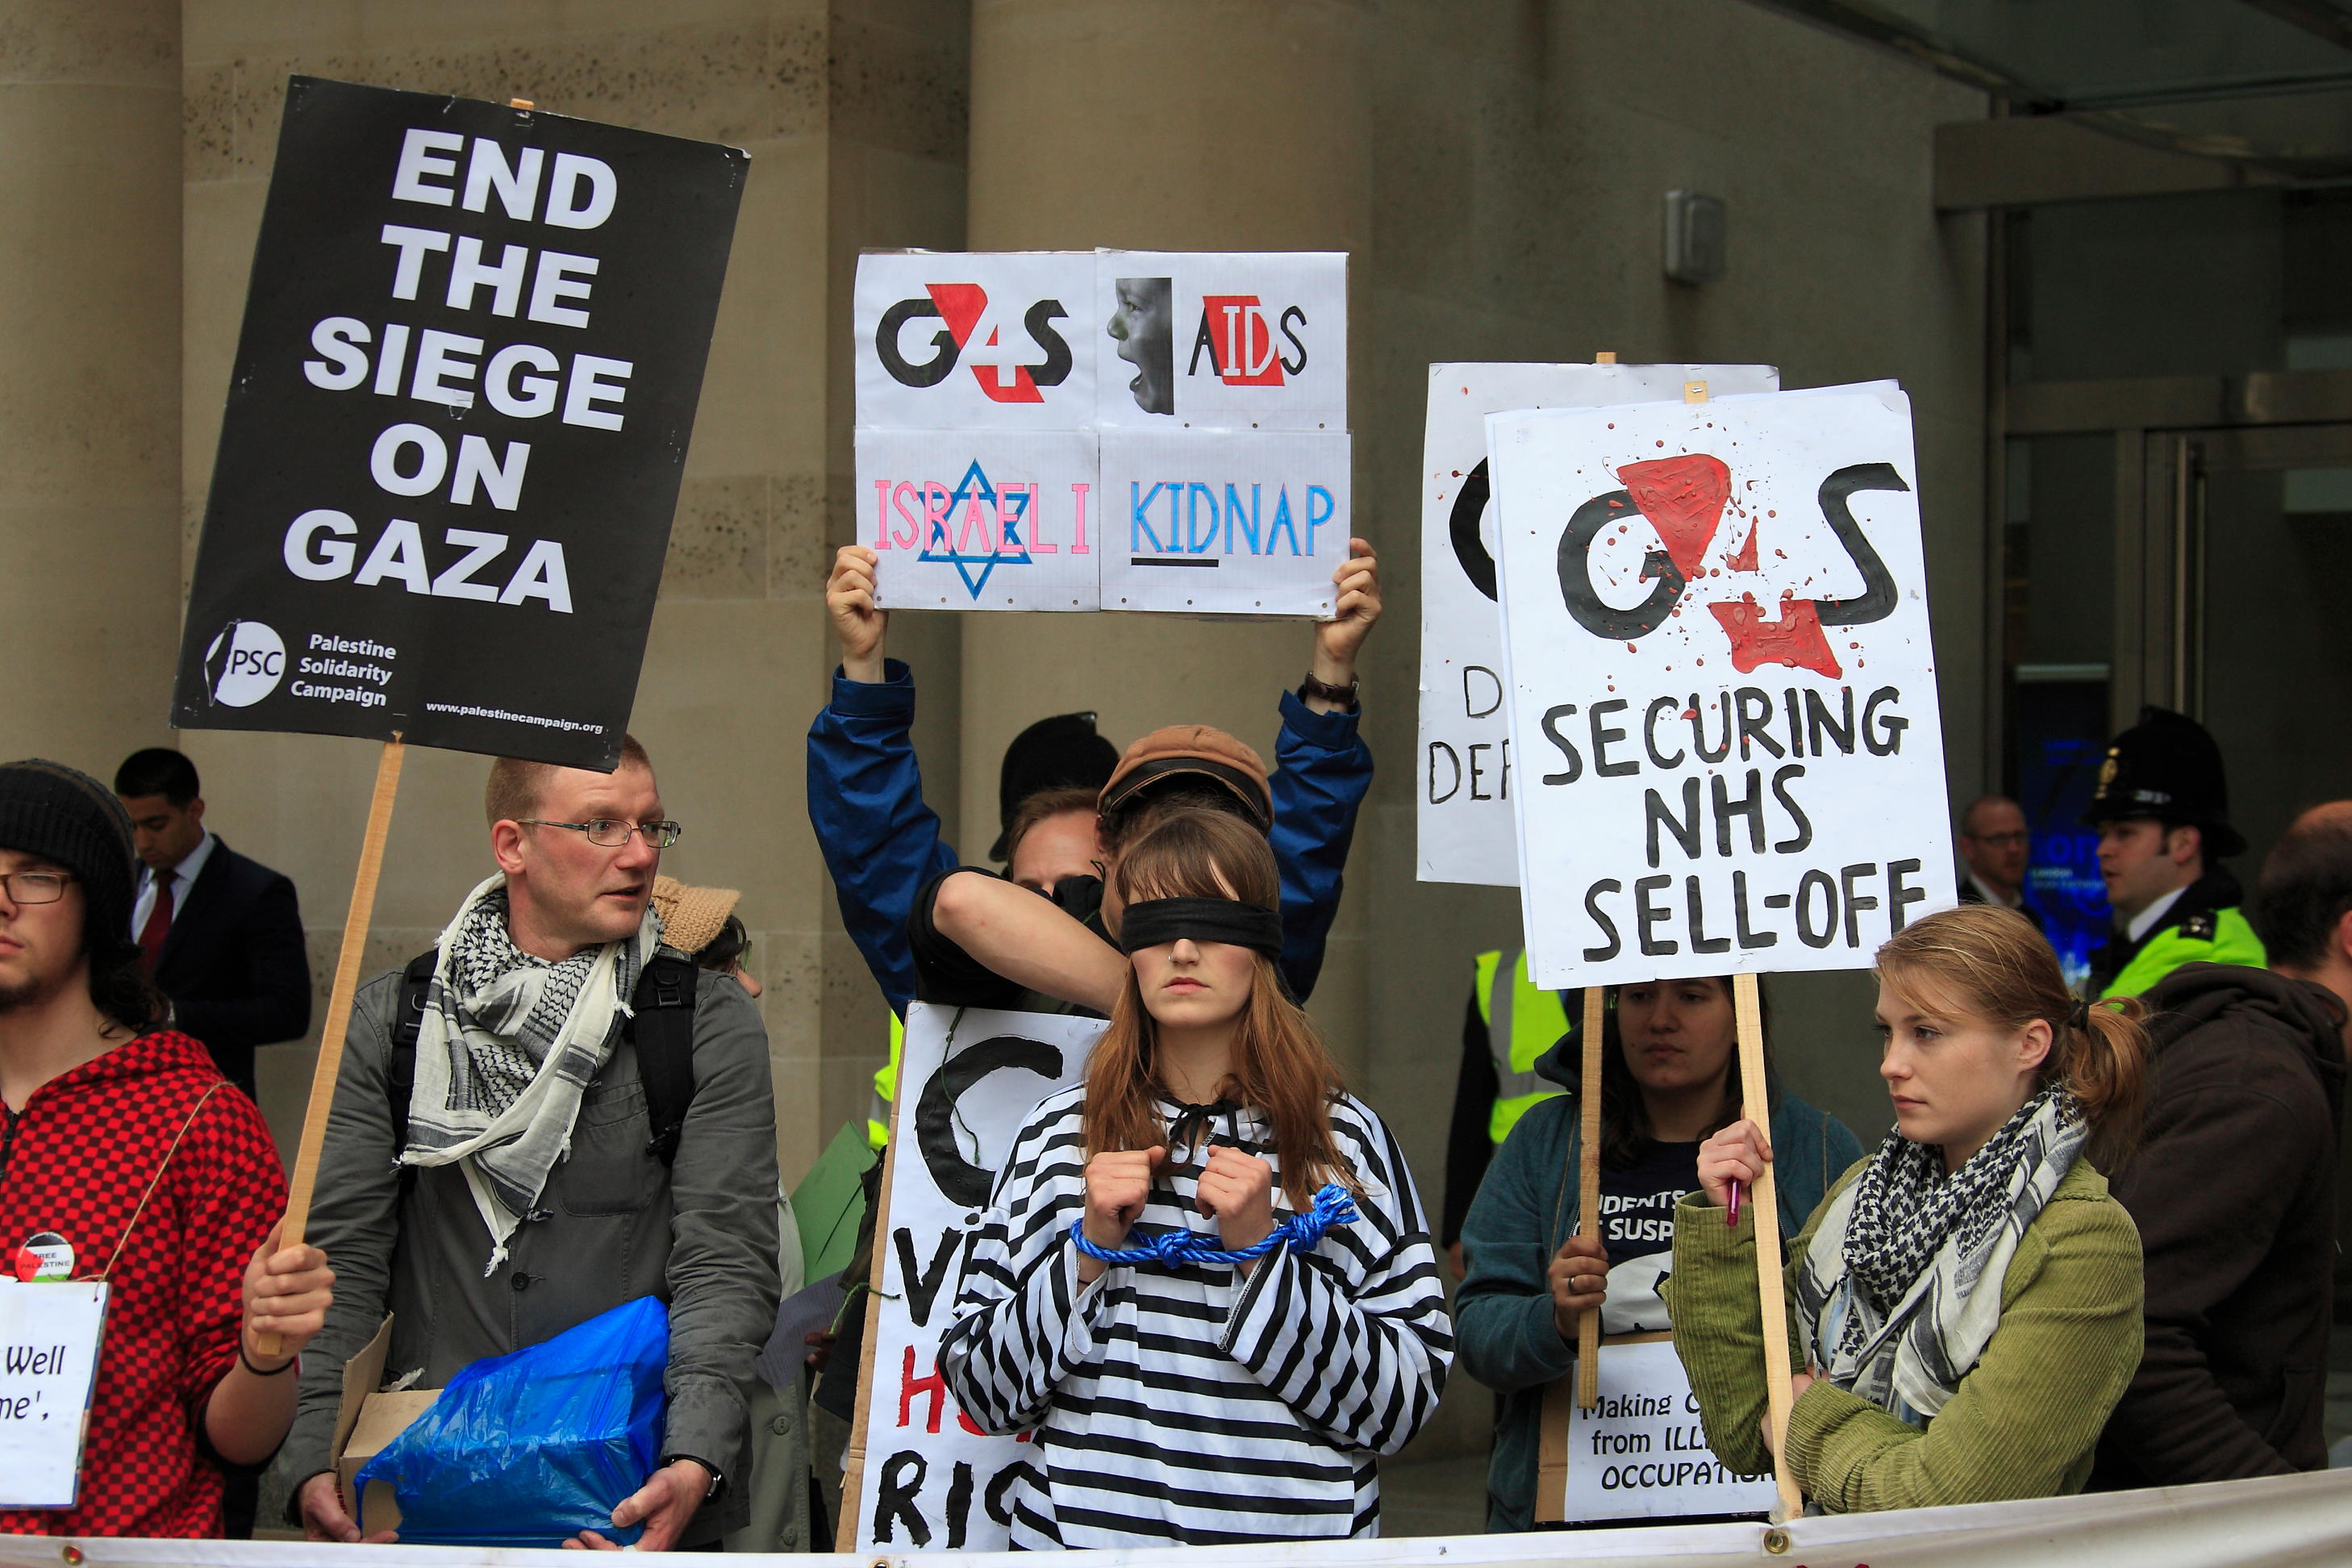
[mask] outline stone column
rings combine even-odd
[[[10,0],[0,10],[0,623],[6,626],[9,675],[0,691],[0,747],[10,756],[44,753],[106,777],[131,749],[169,742],[168,699],[179,628],[181,199],[180,6],[177,0],[112,0],[104,5],[60,6]]]
[[[972,21],[969,235],[970,248],[1364,249],[1370,231],[1371,109],[1365,73],[1370,9],[1357,0],[975,0]],[[1272,759],[1277,694],[1305,673],[1313,635],[1307,623],[1223,624],[1155,615],[971,615],[962,617],[962,838],[968,857],[997,834],[997,772],[1006,742],[1032,720],[1056,712],[1095,709],[1103,731],[1121,746],[1160,724],[1200,721],[1229,730]],[[1343,1060],[1361,1061],[1364,981],[1360,916],[1344,914],[1313,1002]],[[1374,637],[1409,637],[1411,628],[1384,624]],[[1377,700],[1410,702],[1403,689]]]

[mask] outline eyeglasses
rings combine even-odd
[[[13,902],[19,905],[34,905],[56,902],[61,899],[67,883],[74,879],[69,874],[37,871],[0,874],[0,890]]]
[[[635,823],[600,817],[583,822],[564,822],[541,819],[518,819],[522,825],[555,826],[583,833],[590,843],[605,847],[620,847],[627,845],[633,834],[642,835],[648,846],[657,849],[668,847],[677,842],[682,834],[682,826],[673,819]]]
[[[2030,844],[2031,835],[2023,830],[1995,834],[1983,834],[1963,833],[1962,837],[1981,844],[2003,847],[2021,847]]]

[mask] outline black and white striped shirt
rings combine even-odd
[[[1351,1096],[1331,1104],[1336,1145],[1361,1184],[1357,1222],[1332,1228],[1309,1253],[1277,1247],[1244,1276],[1233,1267],[1114,1267],[1082,1289],[1069,1227],[1084,1215],[1083,1088],[1052,1095],[1034,1111],[1000,1174],[941,1352],[940,1367],[961,1409],[992,1433],[1036,1428],[1033,1458],[1013,1494],[1012,1545],[1022,1548],[1196,1544],[1378,1535],[1378,1457],[1400,1451],[1434,1411],[1453,1355],[1453,1337],[1425,1216],[1400,1149],[1380,1118]],[[1161,1169],[1138,1228],[1215,1230],[1195,1206],[1198,1154]],[[1265,1118],[1244,1110],[1226,1141],[1275,1162],[1276,1220],[1287,1213]]]

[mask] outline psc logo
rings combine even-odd
[[[1068,315],[1059,300],[1038,300],[1020,319],[1030,344],[1017,346],[1007,339],[1008,321],[980,285],[969,283],[926,284],[928,298],[901,300],[883,312],[876,331],[875,348],[883,368],[900,384],[918,389],[937,386],[961,363],[970,369],[983,394],[994,403],[1043,403],[1041,388],[1061,385],[1073,367],[1073,351],[1052,323]],[[945,325],[932,335],[932,354],[919,363],[909,361],[902,351],[901,335],[908,322],[924,319],[940,319]],[[1019,356],[1032,344],[1044,358],[1025,363]]]
[[[233,620],[211,641],[203,658],[205,687],[213,703],[237,708],[250,707],[273,693],[285,673],[285,647],[278,633],[266,624],[249,620]]]

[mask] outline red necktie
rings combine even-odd
[[[156,895],[149,916],[137,939],[142,953],[143,974],[152,980],[170,928],[173,910],[173,889],[176,874],[165,871],[156,878]]]

